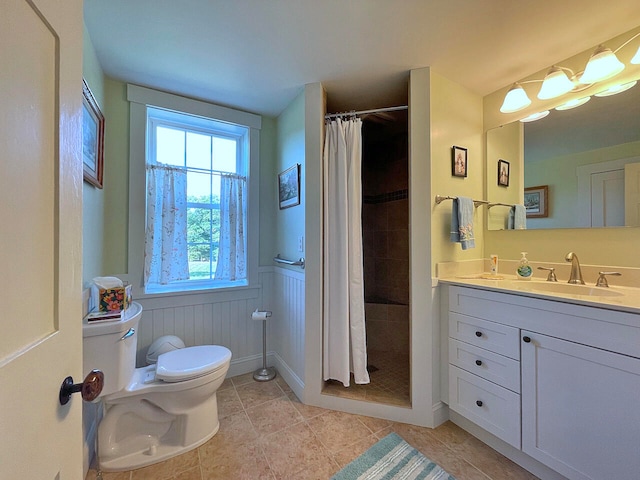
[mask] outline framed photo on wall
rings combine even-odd
[[[510,165],[507,161],[500,159],[498,162],[498,173],[497,184],[500,186],[509,186]]]
[[[282,210],[300,204],[300,164],[297,164],[281,172],[278,176],[279,208]]]
[[[467,164],[468,160],[467,155],[467,149],[462,147],[456,146],[452,146],[452,176],[461,177],[467,177]]]
[[[84,180],[98,188],[103,189],[103,166],[104,160],[103,156],[104,142],[104,117],[89,87],[83,78],[83,106],[82,129],[82,139],[83,175]]]
[[[526,211],[526,218],[541,218],[548,217],[548,188],[547,184],[542,186],[528,187],[524,189],[524,204]]]

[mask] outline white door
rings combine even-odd
[[[82,479],[81,397],[76,394],[65,407],[59,404],[59,391],[63,379],[70,375],[77,381],[82,381],[81,280],[82,161],[81,156],[82,54],[82,0],[2,0],[0,7],[0,210],[0,295],[2,305],[0,320],[0,479]]]
[[[624,183],[625,200],[624,204],[625,218],[624,226],[640,226],[640,163],[625,164],[624,177],[625,185]]]
[[[618,169],[605,172],[595,173],[591,174],[592,194],[591,204],[592,208],[592,216],[591,227],[599,227],[624,226],[624,169]]]

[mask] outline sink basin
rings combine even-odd
[[[578,285],[565,283],[547,282],[523,281],[512,282],[511,286],[515,289],[525,291],[539,292],[544,293],[544,292],[561,294],[587,296],[594,297],[613,297],[622,295],[622,293],[606,287],[598,287],[586,285]]]

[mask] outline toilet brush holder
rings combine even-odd
[[[254,380],[262,382],[269,381],[276,377],[276,370],[272,367],[267,367],[266,360],[266,326],[267,318],[272,316],[270,311],[259,311],[256,309],[252,314],[252,319],[258,321],[262,321],[263,325],[263,362],[262,367],[254,372],[253,376]]]

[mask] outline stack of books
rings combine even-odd
[[[111,311],[105,312],[95,311],[88,314],[86,318],[88,323],[91,323],[105,321],[120,321],[123,317],[124,311]]]

